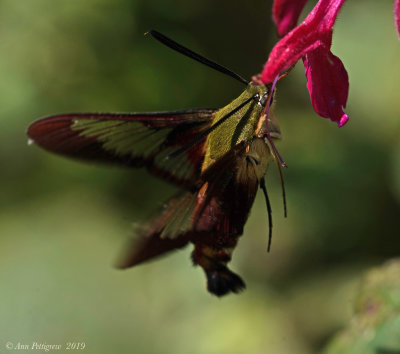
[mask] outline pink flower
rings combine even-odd
[[[291,0],[281,0],[279,1],[275,0],[273,4],[272,15],[273,15],[273,19],[277,28],[277,32],[280,37],[282,37],[285,35],[297,25],[298,19],[304,7],[308,0],[299,0],[295,1]]]
[[[396,26],[399,38],[400,40],[400,0],[395,0],[394,5],[394,10],[395,26]]]
[[[302,58],[304,63],[307,80],[307,85],[314,110],[321,116],[336,122],[341,128],[348,120],[348,116],[343,112],[348,96],[348,75],[340,59],[332,54],[330,50],[332,39],[332,29],[338,13],[345,0],[319,0],[314,8],[300,25],[293,29],[305,4],[305,0],[275,0],[273,7],[273,17],[280,35],[285,35],[273,48],[261,75],[262,82],[269,83],[273,81],[275,77]]]

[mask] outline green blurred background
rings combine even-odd
[[[174,191],[172,187],[140,171],[81,164],[27,145],[26,128],[36,118],[56,113],[102,111],[108,112],[172,110],[199,107],[222,107],[243,90],[241,84],[171,51],[143,33],[154,28],[246,77],[259,73],[276,39],[270,12],[272,0],[251,0],[244,2],[202,0],[86,0],[1,0],[0,5],[0,238],[0,351],[5,351],[5,342],[63,344],[74,341],[86,343],[85,353],[284,353],[318,353],[331,337],[351,319],[353,298],[361,277],[368,268],[399,255],[400,177],[400,46],[393,24],[392,1],[347,1],[335,26],[333,52],[341,58],[349,72],[350,90],[348,105],[349,123],[340,129],[333,123],[316,115],[310,104],[301,62],[278,87],[276,114],[280,121],[283,137],[278,147],[289,167],[284,171],[288,200],[288,218],[284,220],[277,172],[272,167],[267,176],[274,216],[274,236],[271,253],[267,254],[267,217],[262,195],[258,196],[233,260],[232,268],[242,275],[248,287],[244,293],[218,299],[206,293],[204,277],[200,269],[191,266],[189,249],[128,271],[119,271],[111,267],[125,240],[132,235],[132,226],[144,220]]]

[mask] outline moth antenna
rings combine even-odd
[[[270,252],[271,245],[272,239],[272,210],[270,202],[268,195],[264,177],[262,177],[260,181],[260,187],[262,190],[265,198],[267,209],[268,216],[269,230],[268,242],[267,251]]]
[[[194,138],[192,141],[175,151],[168,155],[167,155],[166,159],[174,158],[175,157],[186,151],[192,147],[197,144],[207,136],[219,126],[222,124],[230,117],[246,105],[257,96],[257,94],[253,96],[246,100],[234,109],[221,118],[219,121],[214,124],[209,128],[205,130]]]
[[[280,181],[281,186],[283,203],[284,211],[284,216],[286,219],[287,215],[287,207],[286,196],[284,180],[282,171],[281,166],[277,158],[274,157],[275,162],[278,169]]]
[[[154,38],[163,44],[170,48],[174,50],[211,68],[215,70],[231,77],[237,80],[246,85],[250,84],[247,80],[227,68],[208,59],[197,53],[196,53],[189,49],[183,46],[169,38],[159,32],[154,30],[149,30],[151,31],[146,32],[145,35],[150,34]]]

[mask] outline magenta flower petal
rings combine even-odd
[[[261,74],[261,81],[267,84],[289,67],[302,58],[306,69],[307,84],[314,110],[323,117],[329,118],[342,126],[348,121],[348,116],[343,112],[348,96],[348,75],[340,59],[332,54],[330,50],[332,39],[332,28],[339,11],[345,0],[320,0],[303,22],[283,37],[273,48]],[[274,4],[276,11],[274,18],[280,31],[287,30],[293,21],[297,20],[302,7],[297,3],[296,9],[293,1],[285,0],[276,0]],[[303,0],[300,5],[304,6]],[[282,10],[285,5],[286,9]]]
[[[394,5],[394,10],[395,26],[396,26],[399,38],[400,40],[400,0],[395,0]]]
[[[273,20],[275,22],[277,30],[279,37],[283,37],[285,35],[295,27],[296,27],[299,17],[304,7],[308,0],[274,0],[272,12]]]
[[[330,44],[332,28],[340,8],[343,4],[345,0],[320,0],[314,8],[302,23],[290,32],[278,42],[272,50],[261,75],[261,80],[265,83],[270,83],[275,77],[297,61],[308,52],[323,44],[329,48]]]
[[[348,120],[348,116],[343,112],[348,96],[348,91],[349,87],[348,76],[343,64],[339,58],[332,54],[328,48],[322,46],[305,55],[303,59],[307,81],[307,85],[310,95],[312,104],[316,112],[321,116],[332,120],[338,123],[339,127],[343,126]]]

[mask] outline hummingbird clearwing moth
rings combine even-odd
[[[32,142],[49,151],[70,157],[89,161],[102,162],[146,169],[151,173],[180,187],[181,192],[166,202],[161,214],[143,226],[140,237],[127,247],[118,265],[121,268],[128,268],[183,247],[190,243],[194,244],[192,255],[193,263],[202,267],[206,275],[208,291],[217,296],[221,296],[231,292],[236,293],[246,288],[243,280],[226,266],[242,232],[259,187],[265,194],[269,219],[269,251],[272,229],[271,210],[264,179],[268,164],[271,159],[279,163],[273,140],[280,138],[280,129],[275,117],[269,109],[272,102],[274,87],[270,85],[266,86],[255,79],[249,82],[228,69],[197,54],[155,31],[149,31],[152,36],[169,47],[216,70],[232,77],[247,86],[240,96],[221,109],[196,109],[167,112],[139,113],[73,113],[56,115],[41,119],[30,125],[27,133]]]

